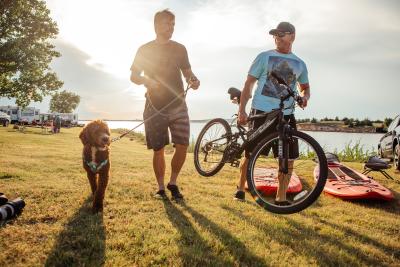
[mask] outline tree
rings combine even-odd
[[[65,91],[55,93],[50,101],[50,112],[68,113],[72,113],[73,111],[78,105],[80,101],[80,96],[76,94],[63,90]]]
[[[393,120],[392,118],[385,118],[384,121],[385,126],[388,127],[391,123]]]
[[[56,23],[50,18],[48,10],[44,1],[40,0],[0,0],[0,97],[16,98],[16,104],[21,107],[26,107],[32,101],[42,101],[44,96],[48,95],[58,90],[63,84],[49,66],[51,60],[55,57],[59,57],[60,53],[54,50],[55,46],[49,43],[48,39],[54,39],[58,33],[58,29]]]
[[[372,121],[367,118],[366,118],[362,121],[365,126],[372,126]]]

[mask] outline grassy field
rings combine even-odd
[[[112,164],[110,182],[106,192],[105,210],[103,214],[94,215],[90,213],[89,185],[81,164],[81,144],[78,138],[79,129],[62,129],[61,134],[53,135],[43,134],[40,129],[28,129],[24,134],[9,128],[0,127],[0,192],[4,192],[9,198],[22,197],[27,203],[21,216],[0,228],[0,266],[210,266],[400,266],[400,185],[374,173],[375,179],[392,190],[397,199],[389,203],[375,201],[361,202],[350,202],[323,195],[313,206],[298,214],[282,216],[269,213],[258,207],[248,194],[246,203],[239,203],[232,199],[238,175],[238,169],[226,166],[216,177],[206,178],[197,175],[193,165],[193,155],[189,154],[180,179],[180,184],[187,201],[181,204],[153,199],[150,195],[155,192],[155,181],[151,165],[152,152],[147,150],[142,142],[125,138],[112,144],[111,159]],[[361,170],[362,163],[347,163],[351,167]],[[169,150],[167,158],[171,157],[173,151]],[[388,172],[399,179],[399,174]]]

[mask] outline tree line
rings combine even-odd
[[[352,127],[373,126],[374,122],[376,124],[381,124],[385,127],[389,126],[393,119],[391,118],[386,118],[383,120],[371,120],[367,118],[366,118],[362,120],[351,118],[343,117],[345,118],[340,119],[336,116],[334,119],[326,117],[319,120],[315,118],[309,119],[310,118],[302,119],[297,119],[298,124],[299,123],[308,123],[329,122],[343,122],[343,124]]]

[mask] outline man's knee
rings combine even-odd
[[[180,144],[175,144],[175,149],[178,151],[182,151],[186,152],[188,148],[188,145],[184,144],[186,145]]]
[[[153,150],[155,156],[163,156],[164,154],[164,147],[161,148],[157,150]]]

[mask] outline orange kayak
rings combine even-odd
[[[267,195],[276,194],[278,186],[278,170],[273,168],[255,168],[254,171],[255,182],[257,190],[262,192]],[[293,172],[289,184],[288,188],[287,193],[298,193],[302,191],[302,185],[300,180],[298,176]],[[247,183],[246,188],[247,190]]]
[[[328,175],[326,184],[324,188],[324,192],[331,195],[344,199],[376,199],[391,200],[394,198],[392,192],[388,189],[381,185],[377,182],[369,177],[350,168],[344,165],[337,161],[328,161]],[[314,174],[318,173],[316,169]]]

